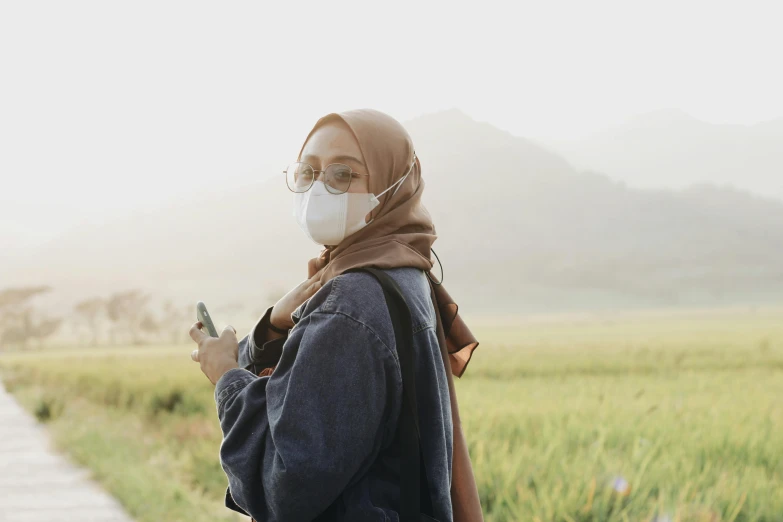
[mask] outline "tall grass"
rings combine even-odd
[[[760,310],[671,315],[631,315],[532,322],[518,320],[474,321],[481,344],[463,379],[457,381],[461,410],[487,521],[554,521],[573,522],[674,520],[783,522],[783,312]],[[42,420],[49,423],[59,445],[90,468],[140,522],[230,520],[235,517],[221,506],[226,483],[217,458],[220,436],[210,384],[188,356],[190,347],[123,348],[5,356],[0,359],[5,384]]]

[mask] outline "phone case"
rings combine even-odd
[[[213,337],[219,337],[217,331],[204,303],[200,301],[196,304],[197,316],[197,320],[201,322],[203,326],[202,330],[209,335]]]

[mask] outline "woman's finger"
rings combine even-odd
[[[306,294],[308,297],[311,296],[319,290],[322,286],[320,281],[316,281],[309,286],[306,291]]]
[[[315,279],[320,279],[324,272],[326,267],[325,266],[321,266],[316,272],[313,277]]]
[[[308,265],[308,279],[313,278],[317,273],[322,272],[326,265],[326,260],[320,257],[316,257],[309,260]]]
[[[198,321],[192,325],[189,331],[189,336],[190,334],[191,339],[197,343],[200,343],[208,335],[201,331],[202,323]]]
[[[301,288],[308,289],[314,282],[319,281],[323,273],[324,268],[322,268],[319,270],[312,276],[305,280],[301,283]]]
[[[230,325],[227,325],[222,331],[220,335],[220,339],[227,335],[233,337],[235,341],[236,339],[236,331],[234,327]]]
[[[199,362],[199,356],[198,349],[194,349],[191,353],[191,359],[196,362]]]

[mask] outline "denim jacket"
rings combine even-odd
[[[228,478],[226,506],[262,522],[310,522],[339,499],[338,519],[343,521],[382,522],[399,521],[399,449],[394,437],[402,403],[402,383],[392,324],[380,284],[370,274],[358,272],[335,276],[292,314],[295,325],[284,338],[265,342],[270,310],[239,343],[239,368],[229,370],[216,382],[215,397],[223,438],[220,448],[221,464]],[[452,465],[452,422],[448,386],[436,334],[436,320],[426,274],[418,268],[404,267],[385,270],[399,285],[411,309],[422,448],[435,517],[440,522],[452,522],[450,481]],[[277,365],[271,375],[260,377],[246,369],[255,353],[255,359],[268,360],[268,366]]]

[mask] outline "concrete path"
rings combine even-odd
[[[75,466],[53,450],[44,428],[15,402],[0,382],[0,522],[49,522],[56,521],[103,522],[132,522],[119,503],[89,479],[89,472]]]

